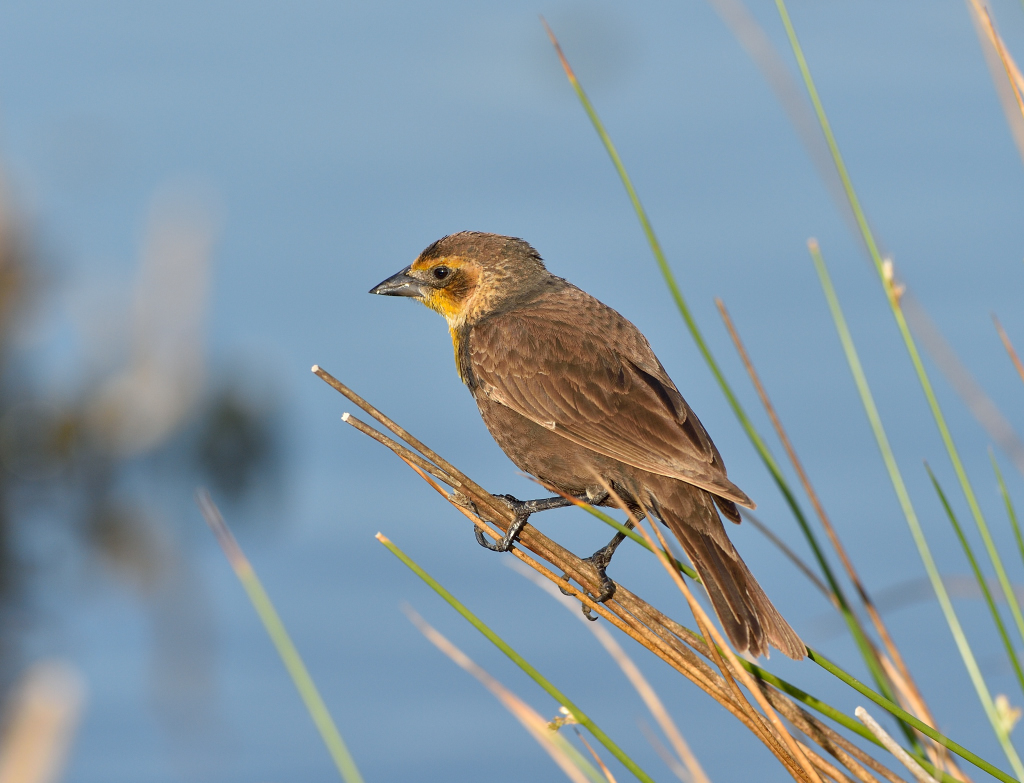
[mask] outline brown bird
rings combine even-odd
[[[729,638],[738,650],[767,656],[769,643],[796,660],[805,657],[805,645],[773,606],[728,538],[718,512],[734,523],[741,522],[736,503],[753,509],[753,501],[729,480],[719,452],[638,329],[617,312],[546,269],[540,255],[522,239],[484,233],[462,232],[434,242],[408,267],[379,284],[369,293],[416,298],[446,318],[452,337],[458,374],[473,394],[484,421],[495,441],[518,467],[557,490],[598,505],[615,506],[600,480],[610,486],[636,514],[657,518],[672,530],[694,565]],[[517,516],[502,542],[492,545],[476,532],[482,546],[507,552],[532,512],[569,505],[562,497],[523,502],[503,495]],[[605,582],[599,600],[607,600],[615,590],[604,571],[623,536],[619,535],[590,558]]]

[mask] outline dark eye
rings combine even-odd
[[[436,266],[432,271],[434,277],[438,280],[443,280],[449,276],[451,269],[445,266]]]

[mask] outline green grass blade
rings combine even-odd
[[[1018,783],[1020,782],[991,764],[903,710],[895,704],[876,693],[868,687],[851,676],[823,656],[809,648],[810,656],[817,663],[863,695],[927,736],[976,766],[1005,783]]]
[[[902,290],[894,281],[891,264],[884,261],[854,188],[812,77],[787,9],[784,0],[776,0],[776,5],[807,90],[862,237],[876,270],[923,391],[972,514],[984,542],[1020,634],[1024,640],[1024,618],[982,514],[929,379],[899,303]],[[993,721],[993,727],[1017,775],[1024,778],[1024,767],[1006,734]],[[991,699],[982,698],[982,702],[992,721],[993,717]]]
[[[809,247],[841,344],[884,463],[922,561],[956,645],[981,703],[997,737],[1018,777],[1024,778],[1024,768],[1006,733],[1002,730],[992,698],[942,580],[893,453],[854,343],[818,244],[812,240]]]
[[[428,623],[408,605],[401,608],[416,628],[449,659],[480,682],[520,723],[570,779],[579,783],[608,783],[607,779],[556,729],[529,706]]]
[[[206,520],[215,534],[231,566],[248,595],[318,730],[345,783],[363,783],[363,779],[322,698],[299,653],[250,563],[245,556],[207,492],[199,491],[196,498]]]
[[[654,551],[647,541],[638,534],[613,518],[588,504],[576,503],[576,505],[607,524],[630,539],[649,551]],[[699,576],[693,569],[672,556],[671,552],[664,552],[674,564],[679,571],[694,580],[700,582]]]
[[[510,646],[401,550],[382,534],[378,533],[376,538],[403,563],[444,599],[451,606],[561,705],[570,711],[579,724],[587,728],[594,737],[603,745],[638,779],[647,783],[653,783],[652,779],[573,702],[542,675]]]
[[[771,475],[791,510],[839,604],[840,611],[873,677],[880,689],[890,697],[895,698],[887,678],[862,626],[853,611],[808,521],[780,467],[734,393],[709,348],[687,304],[627,171],[606,129],[564,55],[553,33],[545,21],[545,26],[572,87],[613,163],[625,188],[666,284],[693,339],[737,418]]]
[[[942,488],[930,467],[926,463],[925,467],[936,491],[968,559],[976,579],[995,622],[1013,668],[1024,693],[1024,673],[1021,669],[1020,663],[994,599],[988,587],[987,581],[978,564],[971,547],[964,534],[956,516]]]
[[[1009,580],[948,427],[899,302],[902,290],[894,281],[891,264],[884,261],[854,188],[812,78],[811,74],[783,0],[775,0],[807,89],[861,234],[873,262],[922,388],[964,495],[997,575],[1022,641],[1024,641],[1024,617]]]
[[[1000,490],[1015,537],[1022,560],[1024,562],[1024,540],[1012,500],[1005,484],[1004,479],[993,451],[990,448],[990,457]]]
[[[775,686],[792,697],[849,729],[883,747],[876,737],[858,721],[834,708],[755,664],[740,659],[741,665],[766,682]],[[903,722],[903,718],[909,715],[891,700],[872,690],[809,646],[810,659],[841,680],[857,690],[888,711]],[[581,504],[582,508],[611,526],[628,535],[632,532],[612,518],[592,506]],[[932,737],[960,755],[961,746],[928,727]],[[991,765],[968,751],[965,759],[988,771]],[[918,762],[925,764],[932,774],[938,774],[938,770],[931,766],[922,751],[912,752]],[[693,579],[700,580],[691,570],[676,560],[677,567]],[[913,718],[911,722],[903,725],[928,726]],[[651,552],[651,547],[642,538],[639,543]],[[945,774],[943,779],[955,783],[957,779]],[[1015,780],[1004,774],[1004,780]]]

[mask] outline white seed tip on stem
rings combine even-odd
[[[314,364],[311,369],[311,372],[316,373],[320,370],[320,368],[318,364]]]
[[[350,417],[350,413],[348,412],[344,412],[341,417],[341,421],[347,422]]]

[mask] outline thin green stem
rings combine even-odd
[[[990,590],[972,549],[942,488],[929,465],[925,463],[926,469],[930,478],[971,566],[973,572],[994,620],[1019,684],[1024,692],[1024,673],[1021,668],[1019,660]]]
[[[849,716],[785,680],[742,658],[739,663],[760,679],[776,688],[787,695],[880,747],[884,747],[880,740],[857,720]],[[944,783],[960,783],[956,778],[935,768],[922,751],[907,751],[934,775],[938,776]],[[812,650],[813,655],[812,660],[821,665],[825,659]],[[888,710],[886,705],[872,697],[873,701]],[[843,670],[829,662],[838,672]],[[881,695],[875,694],[880,700]]]
[[[808,245],[848,364],[887,471],[929,579],[956,645],[981,703],[997,737],[1018,777],[1024,778],[1024,767],[1001,724],[991,696],[942,580],[893,453],[843,312],[817,242],[812,240]]]
[[[860,693],[930,738],[996,778],[1007,783],[1020,783],[1009,775],[947,737],[900,708],[848,674],[829,660],[808,647],[810,658],[851,687]]]
[[[873,262],[929,406],[973,517],[995,570],[1021,638],[1024,642],[1024,617],[1011,585],[944,417],[918,350],[900,305],[901,287],[894,282],[891,264],[884,261],[854,188],[812,78],[811,74],[783,0],[775,0],[811,100],[862,237]]]
[[[199,491],[196,498],[206,520],[216,536],[231,566],[248,595],[318,730],[345,783],[363,783],[363,779],[321,696],[300,655],[250,563],[245,556],[212,500],[205,491]]]
[[[650,544],[638,534],[613,518],[588,504],[578,503],[576,505],[607,524],[630,539],[649,551],[654,552]],[[697,573],[691,568],[672,556],[671,552],[665,552],[678,570],[695,581],[701,581]]]
[[[1012,500],[1007,489],[1004,479],[993,451],[990,448],[990,457],[1000,490],[1022,559],[1024,562],[1024,540]]]
[[[890,697],[896,698],[878,659],[875,649],[853,611],[801,507],[774,457],[737,398],[710,350],[688,306],[627,171],[600,118],[565,57],[553,33],[545,22],[546,29],[559,57],[568,79],[619,175],[671,295],[693,339],[739,422],[767,468],[793,514],[838,602],[840,611],[873,677],[880,689]]]
[[[1022,639],[1024,639],[1024,619],[1009,581],[944,418],[915,342],[911,334],[899,302],[903,288],[894,282],[891,263],[884,261],[854,188],[812,77],[787,9],[784,0],[775,1],[806,87],[863,240],[875,267],[899,330],[975,522],[980,532]],[[995,720],[994,709],[979,672],[977,676],[983,687],[978,692],[995,731],[1017,775],[1024,778],[1024,766],[1012,745],[1008,735]]]
[[[502,639],[407,555],[382,534],[378,533],[376,538],[403,563],[446,601],[451,606],[562,706],[569,710],[579,724],[585,726],[598,741],[603,745],[638,779],[647,783],[653,783],[652,779],[573,702]]]

